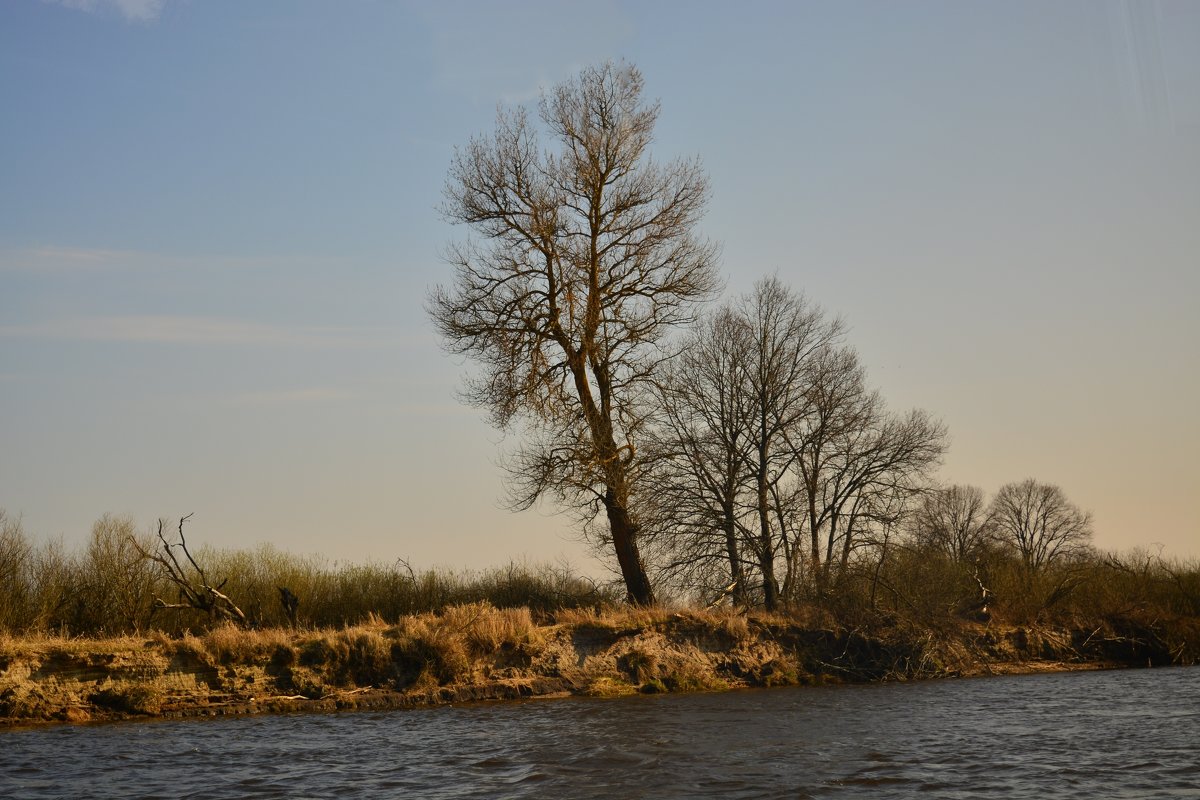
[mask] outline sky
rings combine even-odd
[[[423,308],[428,291],[451,276],[443,248],[466,235],[437,212],[454,147],[492,129],[497,107],[535,103],[541,91],[609,58],[636,63],[661,106],[654,157],[700,156],[712,182],[712,201],[700,233],[722,243],[721,269],[730,298],[771,273],[846,321],[872,381],[896,411],[920,406],[945,422],[953,440],[938,478],[994,491],[1026,477],[1060,485],[1071,501],[1094,514],[1095,544],[1111,550],[1161,546],[1167,555],[1200,557],[1200,2],[641,2],[235,2],[231,0],[9,0],[0,5],[0,505],[37,539],[82,543],[102,513],[129,514],[141,525],[190,513],[192,539],[221,547],[271,546],[332,559],[477,569],[512,561],[565,562],[598,575],[605,567],[552,507],[516,514],[504,509],[500,455],[511,443],[455,394],[472,365],[445,354]]]

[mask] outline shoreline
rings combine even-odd
[[[958,621],[935,628],[895,622],[851,629],[830,625],[830,620],[722,611],[643,609],[562,612],[538,625],[526,609],[499,609],[476,603],[389,624],[376,620],[336,630],[244,630],[228,627],[175,639],[159,633],[108,639],[0,639],[0,730],[52,724],[358,710],[383,710],[570,696],[614,697],[644,693],[714,691],[762,687],[820,685],[1196,664],[1195,620],[1182,620],[1180,641],[1122,619],[1085,625],[1019,626]]]

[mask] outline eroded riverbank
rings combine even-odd
[[[159,634],[115,639],[0,639],[0,716],[5,724],[100,721],[132,718],[206,716],[318,710],[395,708],[567,694],[606,696],[638,693],[709,691],[732,688],[914,679],[1060,670],[1197,663],[1196,620],[1181,620],[1163,628],[1121,620],[1072,625],[1024,627],[962,622],[934,629],[895,622],[848,629],[823,620],[726,612],[623,609],[600,613],[565,611],[537,624],[526,609],[498,609],[475,603],[388,624],[377,621],[337,630],[242,630],[231,627],[174,639]]]

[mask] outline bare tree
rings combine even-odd
[[[978,555],[992,534],[993,524],[982,489],[974,486],[954,485],[926,492],[922,497],[909,521],[909,530],[917,544],[943,552],[954,562],[966,564]]]
[[[10,518],[4,509],[0,508],[0,630],[16,631],[19,627],[29,623],[28,616],[31,591],[32,566],[34,551],[23,529],[21,518]]]
[[[746,450],[750,417],[749,399],[744,389],[744,357],[750,345],[749,326],[727,306],[705,318],[687,338],[676,357],[666,369],[660,385],[661,421],[654,429],[655,491],[652,497],[656,530],[666,535],[668,555],[665,570],[671,576],[690,576],[685,582],[705,591],[725,586],[742,605],[748,601],[749,589],[743,555],[743,494],[746,478]],[[725,570],[714,568],[723,561]]]
[[[866,389],[864,372],[854,351],[840,344],[845,326],[772,277],[757,283],[752,292],[705,321],[673,364],[663,391],[665,451],[676,472],[659,471],[659,497],[673,513],[659,513],[662,518],[674,517],[673,564],[704,563],[722,555],[729,560],[731,582],[753,582],[765,607],[772,609],[798,594],[806,583],[821,593],[845,571],[855,549],[889,536],[907,509],[911,496],[926,485],[929,470],[939,462],[945,447],[945,428],[921,411],[901,416],[888,413],[878,393]]]
[[[673,363],[663,388],[664,431],[678,474],[666,477],[660,493],[674,511],[677,555],[692,559],[715,555],[718,540],[729,563],[729,584],[745,587],[752,572],[763,606],[772,610],[780,604],[778,557],[788,552],[796,530],[798,480],[791,468],[796,458],[787,446],[787,433],[801,423],[811,411],[806,393],[809,362],[843,334],[843,325],[773,277],[760,280],[748,294],[704,320]]]
[[[851,554],[873,527],[895,525],[910,498],[928,483],[929,472],[940,462],[947,444],[945,427],[921,409],[900,416],[888,412],[879,393],[866,388],[865,373],[855,352],[847,347],[825,349],[808,374],[808,393],[813,411],[805,418],[805,424],[789,434],[797,468],[802,480],[810,578],[819,595],[827,591],[836,577],[845,572]],[[798,558],[801,549],[798,542],[792,554]]]
[[[149,535],[137,532],[133,519],[127,516],[115,516],[107,513],[95,522],[80,566],[83,571],[81,593],[87,605],[80,624],[91,630],[112,633],[140,630],[152,615],[156,586],[155,564],[144,555],[153,549],[154,543]]]
[[[543,152],[535,126],[524,111],[499,112],[495,132],[457,152],[450,169],[443,212],[450,221],[467,225],[482,238],[450,246],[447,257],[456,270],[452,286],[435,288],[427,307],[449,350],[472,357],[483,368],[466,389],[466,400],[489,411],[499,429],[522,429],[524,442],[511,464],[515,508],[525,508],[545,495],[594,516],[604,511],[608,535],[632,602],[653,603],[653,593],[638,547],[639,524],[632,510],[641,464],[638,447],[646,420],[650,380],[663,357],[662,342],[672,326],[693,322],[696,304],[716,291],[715,247],[693,235],[707,202],[708,183],[697,161],[677,160],[660,167],[647,154],[660,106],[642,101],[643,78],[635,67],[609,63],[583,72],[542,97],[538,114],[555,147]]]
[[[773,277],[758,282],[751,293],[743,299],[739,311],[749,331],[749,346],[743,356],[744,389],[749,404],[747,463],[752,479],[757,535],[751,539],[762,577],[764,606],[773,611],[781,600],[775,560],[780,551],[786,552],[796,537],[791,511],[799,506],[790,499],[798,499],[802,487],[796,484],[789,488],[787,480],[795,475],[796,452],[787,445],[789,435],[808,423],[815,409],[808,391],[813,362],[845,334],[842,321],[828,318],[823,311]]]
[[[1001,488],[991,503],[990,512],[995,522],[998,537],[1017,551],[1030,571],[1037,572],[1050,564],[1087,553],[1092,535],[1092,517],[1068,501],[1060,487],[1027,479],[1018,483],[1009,483]]]

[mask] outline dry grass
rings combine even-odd
[[[466,678],[471,671],[472,665],[464,629],[446,624],[444,617],[432,613],[404,619],[386,633],[394,642],[391,648],[391,657],[397,668],[400,688],[415,684],[424,686],[449,684]]]
[[[540,645],[540,635],[528,609],[498,609],[484,601],[449,607],[441,614],[427,613],[404,617],[392,625],[370,613],[361,624],[320,630],[296,630],[288,628],[245,629],[226,624],[198,634],[188,632],[174,637],[159,631],[140,637],[129,636],[89,639],[47,635],[17,636],[0,633],[0,660],[30,664],[32,669],[55,658],[69,657],[71,664],[95,666],[102,671],[115,654],[124,665],[153,661],[160,676],[164,670],[198,670],[208,676],[205,681],[220,681],[227,693],[264,680],[278,688],[262,687],[262,691],[320,697],[337,690],[366,687],[425,690],[476,680],[498,663],[527,665]],[[93,686],[87,699],[96,706],[115,713],[156,714],[164,699],[163,688],[149,679],[128,683],[115,672],[113,680]],[[24,717],[44,715],[45,702],[34,685],[20,686],[14,673],[0,672],[7,677],[0,689],[8,692],[1,714]]]
[[[591,607],[562,609],[555,611],[550,617],[552,624],[578,626],[587,625],[600,626],[602,617],[601,612]]]
[[[161,711],[167,696],[164,680],[150,681],[112,681],[102,684],[94,691],[89,694],[87,700],[101,708],[121,713],[143,715],[156,715]]]
[[[676,610],[666,607],[656,606],[600,605],[592,606],[560,609],[552,615],[553,623],[561,625],[616,630],[654,627],[668,619]]]
[[[150,645],[147,638],[129,635],[94,638],[70,636],[44,633],[27,636],[8,634],[0,632],[0,657],[13,657],[33,655],[45,656],[51,654],[73,655],[93,652],[122,653],[142,651]]]
[[[485,601],[446,609],[442,616],[442,623],[445,627],[462,633],[468,646],[475,654],[488,654],[496,652],[505,647],[517,648],[534,643],[536,639],[536,627],[528,608],[498,609]]]
[[[588,696],[608,698],[626,696],[637,694],[638,689],[622,679],[606,675],[602,675],[594,678],[587,684],[582,693]]]
[[[499,609],[486,602],[472,602],[389,622],[370,614],[360,624],[326,629],[275,628],[248,630],[226,625],[204,632],[173,637],[164,633],[94,639],[46,635],[23,637],[0,634],[0,717],[78,720],[93,716],[150,715],[183,705],[249,703],[251,698],[339,698],[371,687],[410,694],[406,701],[436,702],[461,690],[511,685],[504,682],[552,679],[585,694],[608,697],[634,693],[704,691],[737,686],[769,686],[837,680],[906,679],[977,672],[991,663],[1042,658],[1119,659],[1138,641],[1161,635],[1154,663],[1190,663],[1200,628],[1101,627],[1081,642],[1079,626],[1030,625],[1019,629],[962,622],[932,630],[892,614],[864,627],[839,626],[821,610],[799,609],[795,615],[745,614],[726,609],[592,607],[558,612],[550,625],[537,626],[529,609]]]
[[[259,663],[268,658],[280,647],[290,647],[294,643],[295,634],[289,630],[277,628],[258,630],[246,630],[227,624],[215,628],[196,638],[215,663],[227,665],[232,664],[250,664]]]

